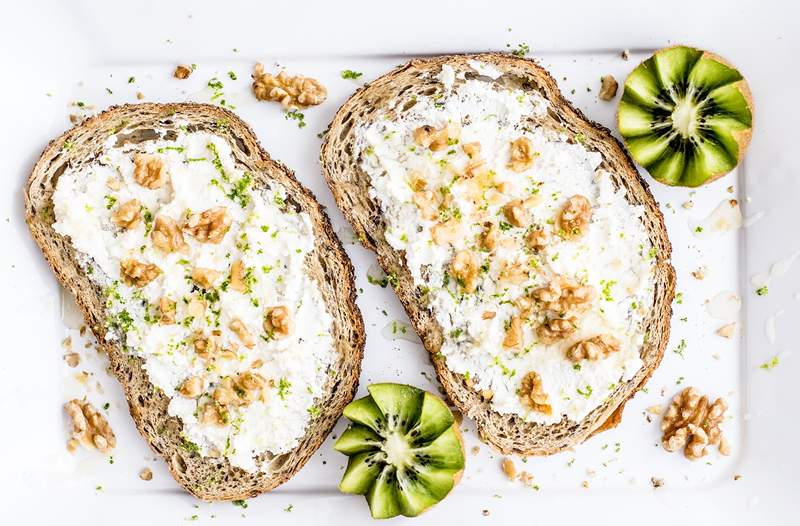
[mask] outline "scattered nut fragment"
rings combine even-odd
[[[197,376],[191,376],[182,383],[178,389],[178,391],[183,397],[190,398],[196,398],[203,393],[203,380]]]
[[[503,208],[503,212],[506,219],[509,223],[517,227],[522,227],[526,226],[530,219],[530,217],[523,200],[521,199],[516,199],[508,202]]]
[[[548,395],[543,390],[541,375],[534,371],[529,371],[522,380],[519,392],[519,396],[524,405],[535,411],[548,415],[552,415],[552,407],[549,403]]]
[[[461,128],[457,123],[449,122],[439,130],[429,125],[424,125],[418,128],[413,131],[413,139],[416,144],[424,148],[428,148],[432,151],[437,151],[442,150],[456,143],[460,136]]]
[[[155,247],[167,253],[176,252],[185,252],[188,248],[180,228],[176,221],[164,215],[160,215],[156,217],[151,235],[152,242]]]
[[[474,158],[479,155],[480,155],[481,151],[481,146],[480,142],[476,141],[475,142],[465,143],[462,144],[462,149],[466,155],[470,158]]]
[[[64,355],[64,359],[66,363],[70,368],[74,368],[78,366],[80,362],[80,355],[76,352],[71,352]]]
[[[284,306],[278,306],[267,309],[264,318],[264,330],[268,333],[280,336],[287,336],[291,333],[292,325],[288,308]]]
[[[461,224],[456,219],[452,218],[444,222],[440,222],[433,226],[431,230],[431,237],[435,244],[440,246],[452,243],[458,239],[461,234]]]
[[[535,226],[526,234],[525,241],[527,247],[537,252],[543,249],[549,245],[552,237],[549,229],[539,226]]]
[[[194,267],[192,270],[191,275],[192,280],[204,289],[209,289],[213,288],[214,284],[222,273],[213,269],[198,267]]]
[[[503,342],[503,348],[519,348],[521,345],[523,340],[522,325],[522,319],[518,316],[513,316],[510,321],[506,330]]]
[[[132,285],[140,288],[145,286],[158,277],[163,272],[154,264],[144,263],[131,258],[125,258],[120,263],[120,271],[123,282],[128,285]]]
[[[142,100],[146,97],[145,96],[142,92],[138,91],[137,90],[136,95],[137,100]]]
[[[473,446],[470,451],[472,455],[478,455],[480,451],[480,450],[479,446]]]
[[[184,231],[200,242],[216,244],[220,243],[232,224],[232,220],[228,214],[226,207],[221,206],[209,209],[192,216],[184,227]]]
[[[559,314],[568,312],[575,309],[579,309],[587,306],[593,301],[596,295],[595,289],[590,285],[580,285],[575,281],[562,275],[556,275],[548,284],[547,286],[538,288],[532,291],[531,297],[542,309]]]
[[[699,267],[699,268],[691,272],[691,274],[695,279],[699,280],[703,280],[705,277],[707,272],[707,268],[705,267]]]
[[[661,487],[664,486],[664,480],[661,478],[651,477],[650,481],[653,488],[656,489]]]
[[[584,235],[592,217],[592,212],[591,205],[588,199],[581,195],[574,195],[568,199],[561,211],[559,219],[559,234],[567,239],[578,239]]]
[[[511,458],[506,457],[502,460],[501,465],[503,471],[507,478],[511,481],[516,480],[517,472],[515,464]]]
[[[646,410],[648,413],[653,415],[658,416],[662,415],[663,411],[663,407],[660,405],[652,405],[654,406],[649,406]]]
[[[112,176],[113,177],[109,177],[106,181],[106,187],[112,190],[117,191],[121,189],[122,185],[121,181],[117,178]]]
[[[577,330],[578,326],[576,317],[571,316],[566,318],[554,318],[546,320],[543,324],[538,327],[536,331],[538,337],[545,343],[550,343],[567,338]]]
[[[239,318],[234,318],[229,322],[229,327],[238,337],[242,342],[245,347],[250,348],[254,347],[255,343],[254,338],[243,322]]]
[[[177,66],[176,67],[174,73],[174,77],[181,80],[185,80],[193,73],[193,69],[187,65],[182,64]]]
[[[533,150],[533,146],[530,140],[526,137],[522,136],[511,142],[510,155],[510,159],[507,167],[512,171],[518,173],[523,172],[531,168],[534,164],[534,160],[539,154]]]
[[[497,224],[488,222],[484,224],[484,229],[480,236],[479,243],[481,248],[491,251],[495,249],[500,232]]]
[[[103,453],[107,453],[114,449],[116,442],[115,436],[105,417],[96,410],[89,402],[73,399],[66,403],[64,407],[72,422],[71,438],[67,446],[73,452],[78,442],[88,449],[96,449]]]
[[[601,334],[576,343],[568,349],[566,355],[571,361],[576,362],[586,359],[594,361],[607,358],[612,353],[619,351],[620,343],[618,339],[611,335],[607,334]]]
[[[197,355],[204,359],[208,359],[214,356],[219,350],[219,344],[214,336],[207,336],[199,331],[192,334],[192,344]]]
[[[711,405],[707,396],[703,396],[693,387],[688,387],[674,397],[666,413],[663,417],[661,427],[663,433],[662,444],[667,451],[673,452],[683,447],[685,457],[691,460],[696,460],[708,454],[708,446],[718,446],[722,454],[730,454],[730,445],[723,440],[720,424],[724,418],[727,407],[725,401],[718,397]]]
[[[225,425],[227,418],[227,411],[216,402],[209,402],[202,406],[198,420],[202,425],[213,425],[219,427]]]
[[[620,56],[622,60],[627,61],[629,60],[629,50],[627,49],[623,49],[625,50],[621,51]]]
[[[198,318],[202,317],[205,313],[207,305],[205,300],[201,298],[196,297],[192,297],[187,306],[186,311],[187,315],[194,318]]]
[[[162,325],[167,325],[174,324],[176,320],[176,302],[165,296],[162,296],[159,301],[159,306],[160,314],[159,323]]]
[[[616,95],[618,87],[618,83],[614,77],[614,76],[609,74],[601,77],[601,88],[599,94],[599,99],[606,101],[611,101]]]
[[[721,327],[716,331],[716,334],[722,337],[730,339],[734,336],[736,329],[736,322],[732,322]]]
[[[136,154],[133,159],[134,165],[134,170],[133,177],[138,184],[149,189],[157,189],[161,187],[166,183],[167,177],[166,167],[161,159],[157,155],[143,154]]]
[[[246,293],[248,288],[245,282],[245,268],[240,258],[231,265],[230,280],[230,288],[242,293]]]
[[[685,202],[681,205],[683,209],[689,209],[693,208],[694,203],[692,203],[694,202],[690,200]]]
[[[327,99],[327,89],[318,81],[309,77],[288,75],[285,71],[281,71],[276,76],[264,71],[264,67],[260,62],[254,66],[252,89],[254,94],[258,100],[277,101],[286,109],[299,109],[320,104]]]
[[[111,220],[120,227],[127,230],[134,227],[139,222],[141,213],[141,203],[136,199],[131,199],[118,207],[111,216]]]
[[[412,202],[416,205],[424,219],[429,220],[434,220],[439,216],[438,207],[437,196],[432,190],[423,190],[417,191],[412,195]]]
[[[458,283],[466,293],[470,293],[474,292],[477,286],[477,281],[479,266],[479,262],[477,256],[471,250],[460,250],[454,257],[450,267],[451,272],[456,279]]]
[[[139,474],[139,478],[144,481],[148,481],[152,480],[153,476],[153,471],[149,468],[145,468],[141,470]]]

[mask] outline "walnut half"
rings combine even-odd
[[[68,442],[68,449],[73,452],[79,443],[88,448],[95,448],[103,453],[107,453],[114,449],[116,442],[115,436],[105,417],[94,408],[89,402],[73,399],[66,403],[64,407],[72,422],[71,438]]]
[[[607,334],[602,334],[578,342],[569,348],[566,354],[567,358],[574,362],[578,362],[584,359],[595,360],[605,359],[611,354],[619,351],[620,343],[618,339],[611,335]]]
[[[552,407],[549,403],[549,398],[543,389],[541,376],[536,371],[531,371],[525,375],[522,381],[519,392],[519,396],[523,404],[533,410],[548,415],[552,415]]]
[[[270,307],[265,313],[263,325],[265,331],[271,334],[281,336],[287,336],[290,334],[292,327],[292,323],[289,312],[287,307],[284,306]]]
[[[219,244],[222,240],[230,228],[232,221],[227,212],[227,207],[220,206],[205,210],[199,214],[193,215],[184,227],[184,231],[188,233],[198,241],[205,243]]]
[[[254,68],[252,88],[257,100],[279,101],[284,108],[291,109],[303,108],[320,104],[327,99],[327,89],[317,80],[309,77],[299,76],[291,76],[282,71],[275,75],[265,72],[263,64],[257,63]]]
[[[673,452],[683,447],[686,458],[696,460],[707,455],[709,446],[718,446],[721,453],[725,455],[730,453],[729,445],[722,435],[720,425],[725,416],[727,405],[721,398],[717,398],[713,403],[709,403],[709,397],[702,395],[693,387],[688,387],[674,397],[668,410],[663,417],[661,427],[663,433],[662,444],[667,451]]]
[[[158,215],[155,220],[151,238],[154,246],[165,252],[174,252],[178,251],[182,252],[188,250],[188,246],[185,242],[181,230],[176,221],[166,216]]]
[[[141,203],[136,199],[132,199],[120,205],[111,216],[111,220],[118,226],[126,230],[134,227],[140,221]]]
[[[167,172],[163,162],[158,156],[149,154],[136,154],[133,160],[134,164],[134,169],[133,176],[136,182],[142,186],[149,189],[157,189],[161,187],[166,183],[167,177]]]
[[[587,198],[581,195],[574,195],[568,199],[561,211],[559,219],[559,234],[566,239],[578,239],[584,235],[591,220],[592,214],[591,204]]]
[[[531,168],[538,153],[533,150],[533,146],[530,140],[526,137],[522,136],[512,142],[510,152],[510,159],[507,167],[512,171],[518,173],[523,172]]]

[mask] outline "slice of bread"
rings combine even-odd
[[[619,142],[603,127],[588,120],[563,97],[551,75],[534,61],[496,53],[478,55],[446,56],[414,60],[391,71],[358,91],[341,107],[327,131],[321,154],[323,171],[339,206],[364,244],[376,253],[378,261],[386,273],[396,276],[395,290],[429,353],[441,384],[457,408],[474,420],[483,439],[503,453],[530,455],[553,454],[580,443],[595,433],[615,426],[620,420],[624,404],[648,379],[660,362],[668,339],[675,277],[670,261],[671,247],[660,210],[630,158]],[[547,425],[527,422],[517,415],[496,413],[476,390],[471,389],[465,376],[451,372],[439,351],[443,342],[443,332],[406,266],[404,254],[394,249],[385,240],[385,222],[378,202],[370,197],[371,179],[361,168],[356,129],[382,118],[390,120],[413,107],[419,97],[435,97],[445,91],[439,75],[443,65],[450,65],[458,75],[541,94],[550,104],[542,126],[574,135],[583,134],[587,148],[602,155],[602,167],[612,174],[614,186],[626,188],[628,201],[644,207],[643,225],[655,251],[654,300],[643,326],[649,336],[639,353],[644,365],[629,381],[620,383],[606,400],[578,423],[565,418],[556,424]],[[479,75],[468,63],[473,60],[487,63],[504,73],[497,79]]]
[[[71,292],[102,349],[109,357],[111,369],[121,383],[137,428],[153,450],[163,457],[177,482],[197,497],[208,500],[228,500],[249,498],[276,487],[294,475],[320,446],[356,392],[365,338],[362,317],[356,305],[352,266],[332,228],[329,219],[310,191],[302,186],[287,167],[268,157],[250,127],[229,111],[205,104],[136,104],[111,108],[63,134],[48,145],[33,169],[25,189],[26,219],[33,237],[62,285]],[[273,457],[265,453],[261,457],[268,469],[254,474],[232,466],[226,458],[203,457],[182,446],[181,421],[167,413],[169,398],[149,381],[141,359],[124,353],[119,344],[106,341],[106,315],[102,290],[82,271],[70,240],[54,231],[53,194],[60,175],[69,167],[74,168],[94,161],[111,135],[117,134],[118,145],[139,143],[157,138],[153,129],[178,131],[178,116],[188,131],[205,131],[223,138],[230,144],[235,161],[252,174],[255,188],[262,188],[273,180],[287,189],[287,205],[308,214],[313,225],[314,249],[304,261],[309,274],[317,283],[331,319],[336,355],[323,395],[315,401],[320,413],[314,415],[298,445],[288,453]]]

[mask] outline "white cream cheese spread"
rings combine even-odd
[[[443,88],[439,94],[418,97],[408,110],[363,125],[357,132],[361,166],[372,180],[371,196],[379,202],[386,222],[386,242],[403,253],[416,286],[427,294],[428,305],[445,334],[441,351],[450,370],[461,375],[501,413],[513,413],[533,422],[579,421],[643,366],[639,353],[645,337],[643,323],[653,303],[654,251],[642,221],[644,209],[627,201],[624,188],[617,187],[602,166],[602,155],[586,148],[580,135],[574,137],[538,124],[547,114],[549,102],[536,93],[504,88],[484,80],[502,75],[492,64],[469,63],[479,78],[467,78],[446,64],[438,78]]]
[[[317,409],[313,401],[321,394],[336,353],[331,333],[332,321],[317,283],[309,274],[303,261],[315,246],[310,218],[286,205],[286,190],[274,181],[266,188],[254,188],[252,175],[235,162],[228,142],[205,132],[180,132],[175,140],[155,140],[117,148],[115,135],[109,138],[96,161],[67,171],[59,178],[53,199],[56,219],[55,230],[70,239],[87,274],[104,289],[109,320],[107,338],[120,341],[126,351],[142,358],[150,381],[171,398],[168,411],[182,420],[184,446],[205,456],[227,457],[232,465],[253,472],[264,469],[255,458],[266,452],[276,455],[290,451],[298,444]]]

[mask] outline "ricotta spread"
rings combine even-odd
[[[452,67],[444,64],[438,79],[443,88],[432,96],[418,96],[410,109],[361,125],[356,134],[361,167],[371,178],[371,195],[379,203],[386,222],[385,241],[403,253],[416,286],[427,295],[429,308],[445,333],[441,351],[450,370],[463,376],[500,413],[515,414],[534,422],[579,421],[643,366],[639,353],[646,335],[642,325],[653,303],[654,251],[642,221],[644,208],[627,202],[624,188],[616,187],[602,163],[601,154],[587,149],[580,138],[541,125],[550,103],[537,93],[505,88],[484,80],[501,76],[493,65],[470,62],[477,76],[456,75]],[[592,301],[575,315],[569,335],[553,339],[540,337],[537,329],[554,315],[542,316],[533,300],[533,314],[524,312],[523,301],[561,277],[593,290]],[[572,196],[585,196],[591,207],[591,220],[578,237],[559,229],[561,213]],[[617,349],[597,359],[569,359],[569,350],[582,341],[605,334],[616,340]],[[537,372],[550,409],[543,411],[523,401],[524,380],[530,372]],[[529,140],[531,163],[512,166],[513,143],[522,138]],[[458,276],[456,254],[478,271],[471,286]],[[533,248],[527,240],[532,230],[550,232],[552,239],[546,246]],[[525,223],[513,224],[506,210],[515,202],[524,208]],[[510,330],[520,329],[517,345],[505,345]],[[490,231],[494,237],[491,247],[484,241]]]
[[[331,333],[332,322],[317,283],[308,273],[303,262],[315,245],[310,217],[285,205],[286,189],[272,181],[267,188],[254,188],[251,175],[235,162],[227,141],[205,132],[180,132],[174,140],[157,139],[136,145],[116,146],[117,136],[110,137],[97,161],[65,171],[60,177],[53,197],[57,232],[68,237],[79,254],[84,271],[104,289],[109,327],[106,338],[119,341],[125,351],[142,358],[150,381],[171,398],[168,411],[182,420],[184,446],[205,456],[227,457],[231,464],[251,472],[265,470],[267,465],[256,460],[262,453],[281,454],[295,448],[317,410],[313,400],[321,394],[336,353]],[[223,206],[231,224],[218,243],[190,235],[184,227],[205,210]],[[135,157],[142,152],[154,156],[166,174],[166,181],[160,188],[147,188],[135,179]],[[172,219],[183,231],[184,248],[168,252],[154,245],[153,230],[161,216]],[[158,276],[142,286],[131,284],[121,272],[121,262],[131,259],[158,267]],[[127,229],[114,222],[114,213],[135,198],[140,205],[138,219]],[[264,321],[272,308],[284,306],[291,328],[281,333]],[[192,277],[195,268],[211,270],[214,280],[204,288]]]

